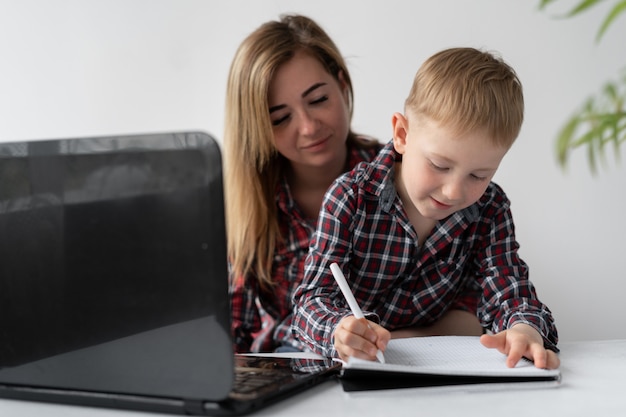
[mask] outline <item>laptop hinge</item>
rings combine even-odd
[[[205,413],[204,405],[204,401],[200,400],[184,400],[184,404],[183,408],[186,415],[204,415]]]

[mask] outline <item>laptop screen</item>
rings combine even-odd
[[[140,395],[195,397],[218,400],[227,397],[232,382],[233,358],[229,324],[228,287],[221,162],[220,150],[215,140],[205,133],[177,133],[0,143],[0,349],[0,383],[56,388],[133,393]]]

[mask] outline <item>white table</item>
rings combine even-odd
[[[564,343],[560,345],[562,378],[561,386],[557,388],[514,390],[500,390],[493,392],[465,391],[461,389],[439,389],[423,388],[345,393],[339,382],[330,381],[251,415],[255,417],[266,416],[288,416],[292,417],[321,416],[352,416],[356,417],[409,415],[422,417],[429,416],[479,417],[494,416],[582,416],[589,417],[626,416],[626,340],[607,340]],[[0,400],[0,416],[93,417],[120,417],[163,416],[163,414],[156,414],[9,400]]]

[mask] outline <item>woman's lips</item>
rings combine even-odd
[[[328,142],[329,138],[325,138],[311,143],[303,147],[302,148],[302,149],[309,150],[315,150],[324,146]]]

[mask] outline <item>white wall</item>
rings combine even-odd
[[[221,139],[226,74],[234,51],[244,36],[263,22],[287,11],[308,14],[328,30],[347,58],[356,88],[355,130],[386,140],[390,138],[390,116],[401,109],[415,72],[423,60],[443,47],[472,46],[499,51],[517,70],[526,89],[526,120],[520,138],[504,161],[496,179],[511,197],[522,255],[530,265],[532,278],[542,299],[553,309],[562,341],[626,337],[624,303],[626,290],[624,237],[626,233],[626,161],[620,166],[612,163],[595,178],[588,171],[584,151],[576,152],[568,173],[560,171],[554,157],[554,138],[565,119],[589,96],[597,92],[605,81],[616,78],[626,63],[626,16],[621,16],[599,45],[594,44],[595,33],[607,9],[592,11],[574,19],[559,20],[537,10],[538,0],[438,0],[434,1],[240,0],[0,0],[0,141],[194,129],[206,130]],[[571,6],[578,1],[560,0]]]

